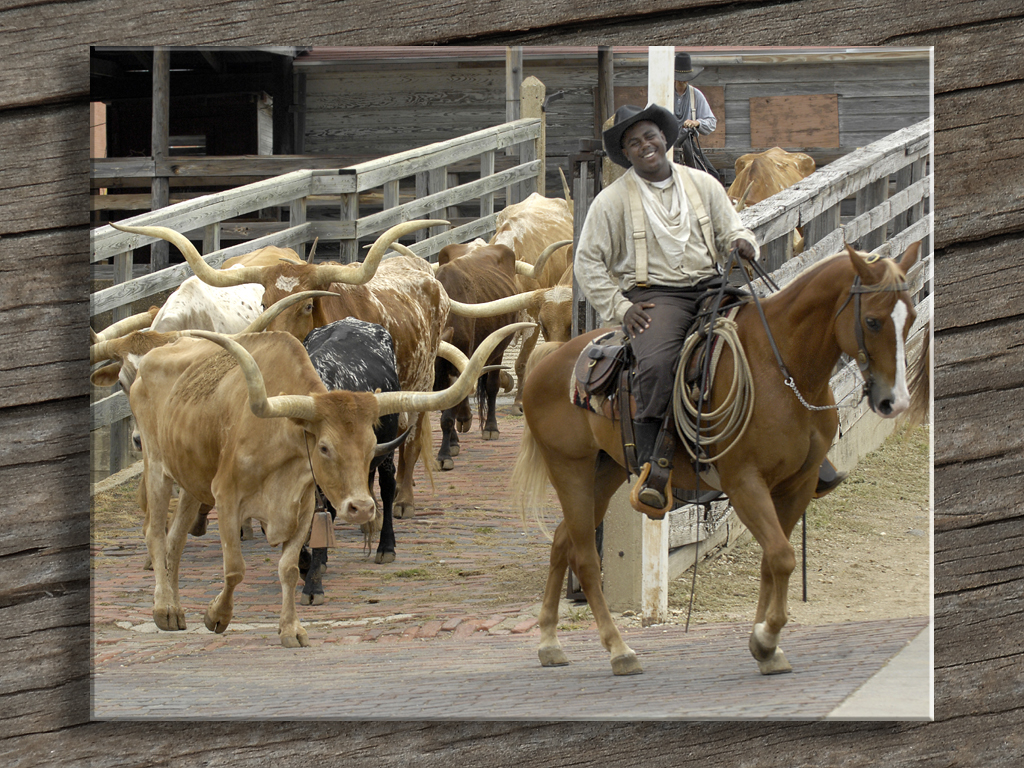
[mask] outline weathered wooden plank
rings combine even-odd
[[[359,236],[384,230],[398,223],[419,218],[425,218],[435,210],[473,200],[498,191],[507,185],[536,178],[542,161],[536,160],[455,188],[432,194],[380,213],[360,218],[357,223],[357,231]]]
[[[0,191],[0,236],[4,237],[33,230],[86,225],[88,221],[88,191],[77,185],[68,187],[57,181],[67,174],[80,174],[87,160],[82,154],[88,152],[88,138],[71,128],[75,125],[87,125],[88,105],[64,105],[44,107],[28,112],[0,112],[0,154],[5,182]]]
[[[348,766],[551,766],[571,764],[669,767],[685,760],[721,767],[749,762],[753,744],[761,766],[841,764],[852,766],[1011,766],[1019,762],[1024,721],[1020,680],[1019,618],[1005,611],[1019,602],[1021,580],[1012,573],[1000,588],[965,589],[978,574],[995,573],[986,563],[986,547],[997,560],[1006,554],[978,516],[1015,503],[1005,489],[1019,486],[1020,456],[1011,453],[980,462],[958,462],[953,451],[936,470],[936,666],[936,718],[935,724],[580,723],[576,724],[462,723],[246,723],[88,724],[86,675],[88,648],[86,586],[74,583],[77,607],[63,615],[18,572],[10,575],[22,595],[38,594],[32,614],[15,613],[19,607],[0,602],[0,626],[15,626],[41,645],[65,652],[64,660],[15,679],[11,672],[29,667],[14,647],[0,659],[5,689],[0,753],[10,765],[76,764],[106,766],[177,762],[188,765],[230,761],[235,767],[336,760],[343,755]],[[772,6],[705,6],[700,14],[674,12],[679,4],[644,5],[643,13],[624,15],[622,5],[535,4],[489,9],[454,3],[430,8],[412,3],[378,31],[379,6],[353,2],[306,12],[287,5],[266,8],[265,17],[282,39],[314,39],[326,27],[347,43],[442,42],[493,33],[488,42],[612,41],[631,36],[655,43],[719,44],[725,27],[751,44],[850,42],[852,29],[859,41],[936,46],[936,111],[938,245],[963,244],[963,269],[945,269],[942,251],[937,266],[939,312],[945,295],[974,302],[973,308],[947,313],[948,330],[937,337],[937,391],[968,378],[953,376],[953,349],[970,367],[971,397],[983,407],[990,391],[1013,382],[990,376],[968,350],[1003,340],[1008,367],[1018,370],[1019,312],[992,289],[993,309],[972,296],[972,282],[993,267],[986,260],[995,242],[1021,248],[1020,182],[1007,173],[990,185],[992,168],[1012,167],[1021,130],[1019,68],[1022,21],[1016,4],[1003,0],[890,3],[871,6],[804,1]],[[103,0],[67,7],[18,5],[1,11],[8,64],[1,74],[0,104],[42,111],[80,99],[84,111],[88,42],[126,42],[114,37],[130,29],[133,43],[259,43],[264,34],[248,15],[226,13],[223,6],[175,0],[159,12]],[[74,201],[86,178],[64,163],[46,162],[4,177],[5,226],[27,231],[84,222],[85,201]],[[29,111],[15,116],[28,129],[6,133],[0,146],[5,168],[19,169],[20,157],[52,155],[52,146],[36,147],[20,137],[45,135]],[[72,289],[56,270],[46,267],[15,276],[11,289]],[[10,529],[51,502],[43,498],[0,508],[0,527]],[[949,570],[960,548],[980,542],[978,555],[963,559],[963,574]],[[39,467],[34,465],[1,486],[6,495]],[[936,448],[951,420],[936,410]],[[85,325],[86,309],[71,302],[63,311]],[[67,120],[58,130],[70,138],[85,118]],[[31,394],[43,403],[67,384]],[[87,503],[68,493],[68,505],[82,511]],[[87,456],[70,460],[87,477]],[[13,272],[5,236],[0,258]],[[50,540],[63,532],[57,523],[45,527]],[[77,633],[47,628],[54,618]],[[1002,434],[978,436],[997,446]],[[85,564],[84,550],[65,555]],[[1020,403],[1003,418],[1016,420]]]
[[[480,131],[438,144],[359,164],[353,167],[357,174],[359,191],[375,188],[394,178],[402,178],[478,156],[494,149],[503,149],[527,141],[531,141],[539,137],[540,119],[524,119],[514,123]]]
[[[179,232],[189,231],[260,209],[277,205],[290,205],[292,201],[310,194],[313,176],[324,171],[296,171],[281,177],[253,183],[191,201],[187,201],[120,222],[136,226],[164,225]],[[155,238],[121,232],[109,226],[102,226],[91,233],[92,251],[90,260],[94,262],[113,257],[122,252],[156,242]]]

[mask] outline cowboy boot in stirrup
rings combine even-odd
[[[838,472],[826,457],[819,469],[818,480],[814,495],[814,498],[820,498],[832,491],[845,480],[848,475],[846,472]]]
[[[670,478],[675,444],[674,428],[669,423],[664,430],[661,422],[634,422],[638,455],[641,467],[641,475],[631,495],[631,501],[634,507],[654,518],[663,517],[671,504]]]

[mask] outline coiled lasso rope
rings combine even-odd
[[[721,316],[715,322],[708,340],[707,349],[711,349],[713,337],[718,336],[723,344],[731,351],[734,360],[732,381],[721,406],[712,412],[700,412],[700,441],[697,437],[698,398],[691,399],[686,391],[685,371],[702,337],[696,332],[687,339],[681,354],[674,385],[673,406],[676,425],[691,458],[706,463],[715,462],[728,453],[736,444],[747,428],[753,413],[754,395],[752,376],[748,361],[738,336],[736,322]],[[713,456],[706,454],[704,448],[714,444],[725,445]],[[701,456],[695,455],[695,447],[699,445]],[[701,384],[702,377],[698,380],[697,387]]]

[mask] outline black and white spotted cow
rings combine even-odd
[[[314,368],[329,391],[336,390],[393,392],[401,389],[392,337],[389,332],[379,325],[352,318],[345,318],[314,329],[306,337],[304,344]],[[376,473],[380,490],[382,519],[380,537],[375,557],[375,563],[388,563],[395,559],[395,538],[393,526],[393,505],[396,489],[396,470],[392,450],[371,463],[369,481],[371,487]],[[302,600],[303,604],[319,604],[323,599],[322,573],[326,560],[326,548],[312,549]],[[379,445],[398,443],[399,414],[390,414],[382,417],[374,430]],[[329,502],[324,498],[327,509],[335,516]]]

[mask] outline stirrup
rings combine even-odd
[[[813,498],[820,498],[828,494],[842,483],[849,474],[845,472],[837,472],[835,468],[826,457],[819,469],[817,484]]]
[[[652,506],[640,500],[640,494],[646,491],[658,493],[657,489],[647,488],[646,483],[651,470],[651,462],[646,462],[641,469],[639,478],[632,488],[630,495],[631,506],[636,510],[645,514],[653,520],[662,520],[671,509],[673,505],[671,478],[671,470],[668,477],[663,495],[665,502],[662,508]]]

